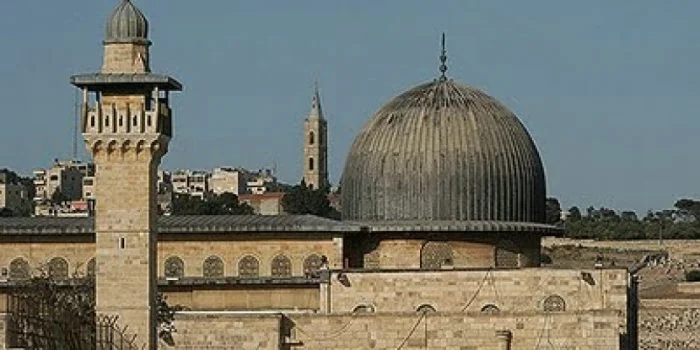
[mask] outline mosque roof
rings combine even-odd
[[[494,98],[476,88],[446,78],[445,53],[443,48],[441,77],[410,89],[389,101],[374,114],[357,135],[349,151],[341,181],[342,215],[344,220],[368,222],[437,222],[456,221],[542,223],[545,217],[545,177],[543,165],[534,142],[521,122],[509,109]]]
[[[426,221],[422,220],[408,221],[371,221],[359,222],[334,220],[311,215],[285,215],[273,216],[251,215],[224,215],[216,216],[195,215],[191,216],[160,216],[158,222],[158,234],[224,234],[271,233],[283,234],[288,233],[298,233],[302,234],[330,232],[349,233],[393,233],[446,232],[512,232],[535,233],[547,235],[560,235],[563,231],[553,226],[544,224],[524,222],[494,221]],[[0,236],[17,235],[94,235],[94,217],[11,217],[9,218],[0,218]]]
[[[158,222],[158,234],[203,234],[214,233],[229,234],[259,232],[267,233],[304,232],[348,232],[359,231],[360,227],[356,225],[310,215],[285,215],[273,216],[251,215],[196,215],[192,216],[160,216]],[[55,217],[15,217],[13,218],[0,218],[0,235],[47,235],[64,234],[69,235],[92,234],[94,230],[94,217],[67,218]]]

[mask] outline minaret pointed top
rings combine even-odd
[[[445,40],[445,34],[443,31],[442,36],[442,46],[440,58],[441,64],[439,68],[439,69],[441,73],[440,79],[441,81],[445,81],[447,79],[446,76],[447,67],[446,63],[447,59],[446,53],[447,53],[446,49]]]
[[[321,106],[320,95],[318,85],[318,81],[314,81],[314,91],[312,99],[311,110],[309,116],[309,117],[323,119],[323,115]]]

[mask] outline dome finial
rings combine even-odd
[[[443,31],[442,36],[442,46],[440,58],[441,64],[439,68],[441,75],[440,79],[441,81],[445,81],[447,79],[446,76],[447,67],[446,63],[447,59],[446,53],[445,42],[445,34]]]

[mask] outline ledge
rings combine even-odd
[[[161,87],[171,91],[182,91],[183,85],[175,79],[166,75],[151,73],[132,73],[114,74],[92,73],[86,74],[80,74],[71,76],[70,83],[75,86],[92,90],[96,90],[102,87],[120,85],[148,85]]]

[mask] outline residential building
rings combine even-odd
[[[15,215],[27,210],[30,205],[26,188],[22,184],[10,182],[5,173],[0,173],[0,210],[7,209],[11,211]]]
[[[252,207],[255,214],[260,215],[280,215],[284,213],[281,201],[285,194],[282,192],[264,192],[266,193],[256,194],[251,193],[245,194],[241,194],[238,196],[239,202],[247,204]]]
[[[84,195],[83,186],[83,178],[93,176],[95,171],[94,164],[74,160],[62,161],[56,160],[51,168],[35,170],[33,173],[36,192],[34,200],[37,204],[50,200],[56,191],[60,191],[64,199],[69,201],[82,199]]]
[[[260,170],[256,173],[251,175],[250,180],[246,183],[248,193],[257,194],[262,194],[272,189],[277,187],[277,178],[273,174],[272,170],[268,169]]]
[[[213,194],[218,195],[225,193],[232,193],[238,195],[245,193],[247,188],[247,183],[251,175],[247,170],[243,169],[228,167],[218,167],[213,170],[209,182],[209,188]]]
[[[188,179],[188,183],[189,193],[190,196],[199,198],[203,200],[209,197],[209,181],[211,174],[205,171],[195,170],[189,173]]]

